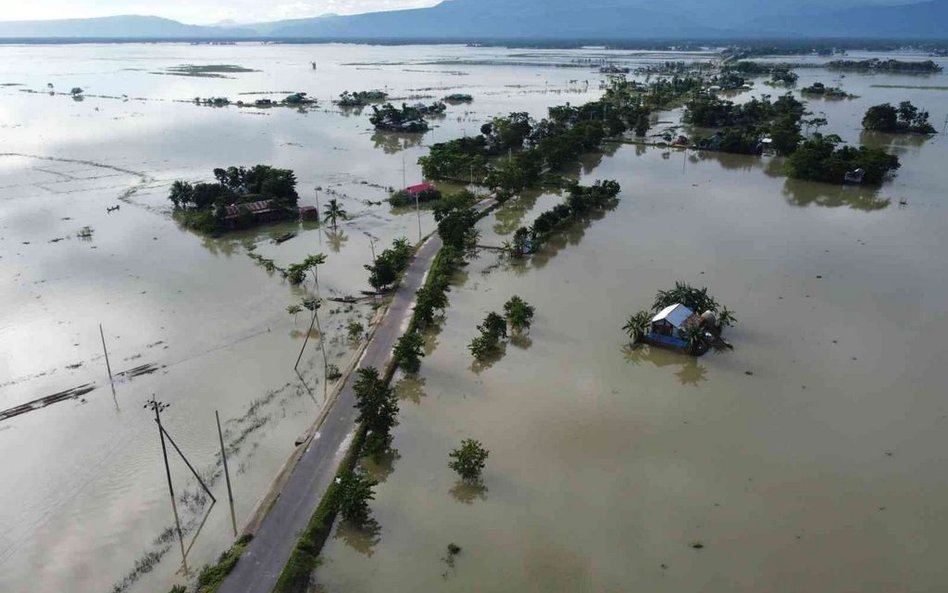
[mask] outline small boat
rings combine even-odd
[[[297,232],[288,232],[275,238],[273,241],[276,244],[281,244],[297,236]]]

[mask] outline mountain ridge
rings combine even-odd
[[[589,0],[581,4],[571,0],[446,0],[432,7],[346,15],[335,15],[234,26],[210,26],[190,25],[159,17],[134,15],[46,21],[0,21],[0,38],[75,39],[287,39],[321,41],[399,41],[419,39],[434,41],[588,40],[687,39],[819,38],[948,39],[948,0],[925,0],[903,5],[879,5],[870,0],[838,0],[834,6],[815,0],[801,0],[793,3],[752,0]]]

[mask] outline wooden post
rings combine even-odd
[[[107,370],[109,375],[110,383],[113,383],[113,379],[110,367],[109,359],[106,344],[104,337],[104,332],[101,323],[100,326],[100,336],[101,338],[107,366]]]
[[[219,412],[215,410],[215,414],[221,449],[222,459],[228,493],[232,522],[233,531],[236,539],[237,533],[237,529],[235,513],[234,500],[232,492],[231,482],[228,469],[226,451],[224,445],[220,420],[219,416]]]

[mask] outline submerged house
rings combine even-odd
[[[410,186],[404,189],[404,193],[414,199],[415,197],[420,196],[426,192],[436,190],[436,187],[432,184],[428,182],[424,182],[422,183]]]
[[[862,168],[858,168],[852,171],[847,171],[844,175],[844,183],[851,184],[860,184],[863,182],[865,175],[865,170]]]
[[[265,223],[279,220],[285,217],[285,212],[274,204],[273,199],[253,202],[237,204],[232,204],[225,207],[224,221],[228,228],[232,229],[253,224]]]
[[[685,333],[688,326],[694,324],[700,324],[700,318],[690,309],[682,304],[675,304],[667,307],[653,317],[646,337],[648,342],[657,345],[683,349],[688,349],[689,345]]]

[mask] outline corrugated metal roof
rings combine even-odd
[[[653,323],[658,321],[665,320],[673,326],[677,328],[682,327],[686,320],[695,314],[687,307],[682,304],[675,304],[667,307],[657,314],[652,320]]]
[[[261,214],[266,213],[272,210],[272,200],[266,200],[226,206],[225,209],[227,218],[236,217],[238,216],[241,210],[255,214]]]
[[[434,189],[435,188],[433,184],[425,182],[423,183],[407,187],[405,191],[410,194],[421,193],[425,191]]]

